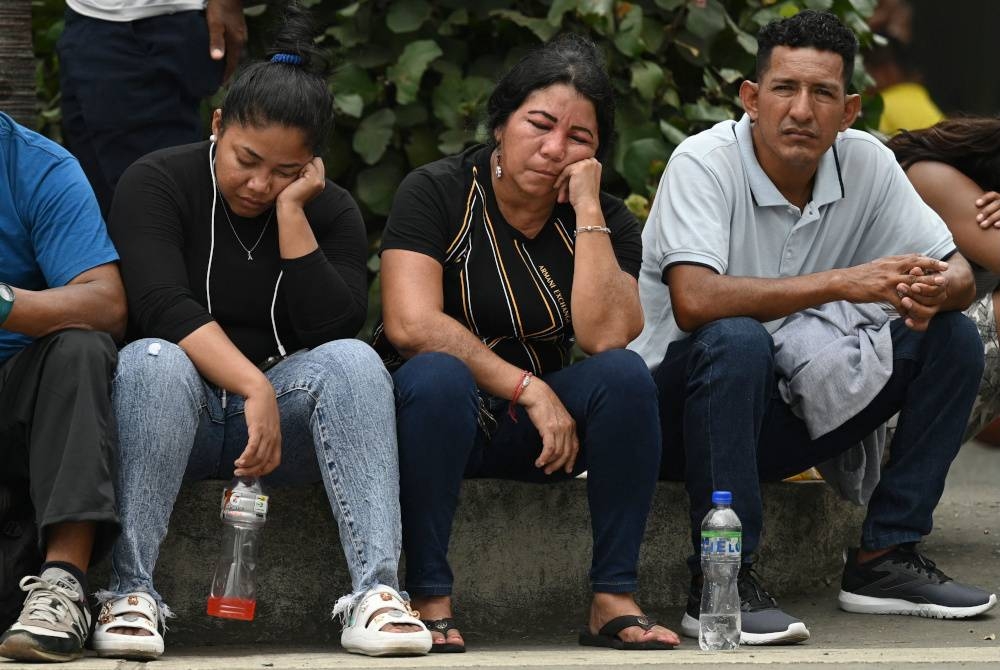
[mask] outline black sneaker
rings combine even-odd
[[[851,612],[875,614],[898,614],[937,618],[966,618],[986,612],[996,604],[996,596],[980,589],[957,583],[937,568],[935,564],[917,551],[914,544],[905,544],[880,557],[858,566],[856,549],[849,549],[838,600],[841,609]]]
[[[27,576],[20,580],[20,588],[28,594],[19,618],[0,638],[0,657],[24,661],[69,661],[80,657],[90,629],[91,617],[81,585],[71,574],[56,567],[50,567],[39,576]]]
[[[810,634],[804,623],[781,610],[776,602],[759,583],[758,578],[751,566],[744,565],[739,572],[738,589],[741,601],[741,644],[750,645],[784,645],[797,643],[808,639]],[[682,632],[685,636],[697,639],[699,635],[699,623],[702,580],[700,575],[692,578],[687,607],[681,623]]]

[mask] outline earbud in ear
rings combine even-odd
[[[214,133],[209,136],[209,140],[214,143],[215,142],[217,141],[217,138],[215,134]]]

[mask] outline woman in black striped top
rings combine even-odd
[[[561,481],[588,469],[588,491],[594,534],[591,586],[594,596],[580,643],[619,647],[671,648],[678,637],[644,617],[634,599],[638,554],[655,483],[660,446],[655,390],[644,364],[624,347],[643,327],[636,280],[641,258],[640,227],[621,201],[600,191],[601,161],[609,155],[614,121],[613,91],[595,45],[568,35],[529,54],[500,81],[487,106],[491,143],[417,169],[405,179],[397,194],[384,236],[382,255],[383,325],[376,333],[378,347],[395,374],[407,588],[435,636],[433,651],[463,651],[464,642],[453,621],[450,596],[453,579],[447,560],[448,539],[462,477],[498,477],[540,482]],[[589,357],[570,366],[570,350],[575,342]]]

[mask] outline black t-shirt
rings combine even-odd
[[[320,249],[296,259],[280,259],[276,217],[264,226],[272,210],[249,220],[229,212],[232,228],[225,214],[221,193],[215,206],[214,251],[212,247],[212,214],[214,193],[209,162],[209,142],[205,142],[155,151],[128,167],[118,184],[109,219],[109,230],[121,257],[121,267],[129,305],[129,338],[156,337],[175,343],[214,319],[246,358],[258,363],[279,351],[271,320],[272,299],[278,335],[287,352],[355,335],[363,324],[367,309],[366,231],[358,208],[348,192],[328,180],[324,190],[304,208]],[[244,246],[253,249],[253,261],[237,240],[237,233]],[[206,280],[210,291],[212,313],[208,311]],[[211,273],[207,274],[211,250]],[[262,231],[259,245],[253,248]]]
[[[444,312],[467,327],[505,361],[540,375],[567,366],[574,338],[570,308],[574,262],[575,210],[567,203],[556,205],[548,222],[535,238],[528,238],[506,222],[497,205],[490,178],[490,148],[478,146],[421,167],[407,176],[397,191],[382,241],[382,249],[402,249],[426,254],[443,265]],[[637,278],[641,262],[640,225],[621,200],[601,192],[600,203],[618,262],[622,269]],[[398,365],[402,360],[378,327],[374,343],[388,366]]]

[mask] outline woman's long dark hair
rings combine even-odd
[[[494,133],[524,101],[532,92],[557,84],[566,84],[591,101],[594,107],[598,129],[597,159],[603,162],[609,155],[613,143],[615,110],[614,91],[607,73],[603,56],[593,42],[578,35],[568,33],[560,36],[529,53],[501,78],[487,102],[486,123],[489,133],[488,144],[495,144]]]
[[[288,4],[264,61],[255,62],[241,70],[234,78],[224,99],[221,122],[224,129],[231,120],[243,125],[261,127],[273,124],[297,128],[305,133],[307,143],[318,153],[332,124],[333,112],[332,97],[325,81],[326,62],[314,46],[315,29],[308,12],[292,0]],[[301,59],[299,63],[275,62],[270,59],[279,54],[287,61],[289,56]]]
[[[892,138],[887,143],[904,169],[917,162],[926,160],[942,162],[952,166],[973,180],[985,191],[1000,191],[1000,118],[986,117],[958,117],[942,121],[929,128],[915,131],[904,131]]]

